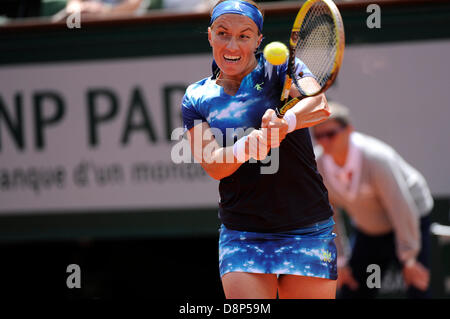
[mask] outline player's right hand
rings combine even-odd
[[[246,151],[248,158],[253,158],[257,160],[263,160],[267,157],[270,147],[268,144],[267,129],[262,129],[260,130],[254,130],[247,136],[246,145]]]

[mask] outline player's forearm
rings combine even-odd
[[[305,98],[295,105],[292,109],[296,116],[296,128],[294,129],[299,129],[313,126],[320,123],[324,121],[329,117],[330,113],[328,105],[326,98],[324,94],[320,94],[320,95],[312,97]]]
[[[188,131],[186,136],[190,143],[192,155],[212,178],[219,180],[230,175],[236,171],[245,160],[246,159],[239,160],[236,158],[233,145],[226,147],[221,147],[215,138],[212,130],[206,122],[203,122],[193,127]]]
[[[204,153],[201,164],[207,173],[214,179],[219,180],[229,176],[235,172],[242,164],[242,162],[238,162],[234,155],[233,150],[233,146],[225,147],[219,148],[215,150],[210,153]]]

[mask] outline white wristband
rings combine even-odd
[[[234,143],[233,148],[233,154],[236,159],[241,162],[245,162],[247,159],[246,160],[245,149],[245,145],[247,138],[247,136],[245,136],[241,138]]]
[[[295,130],[297,122],[297,119],[295,114],[293,110],[291,109],[289,109],[285,114],[283,118],[284,118],[288,125],[288,129],[287,133],[289,133]]]

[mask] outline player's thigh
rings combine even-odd
[[[271,299],[276,298],[277,290],[277,276],[274,274],[262,274],[242,272],[229,272],[222,276],[222,283],[225,295],[227,299]]]
[[[336,295],[336,280],[322,278],[293,275],[280,275],[278,282],[278,293],[280,299],[335,299]]]

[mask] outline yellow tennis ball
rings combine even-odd
[[[283,64],[287,60],[289,53],[288,49],[285,44],[284,44],[280,42],[276,41],[270,43],[266,45],[263,51],[264,56],[268,62],[272,64],[273,65],[279,65]]]

